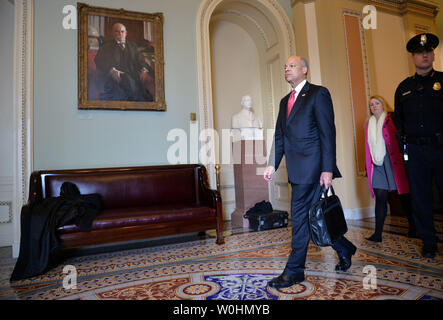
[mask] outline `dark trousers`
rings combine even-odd
[[[416,231],[416,228],[414,219],[412,215],[412,205],[410,192],[406,194],[402,194],[398,196],[400,200],[404,215],[407,217],[409,226],[409,233],[411,233],[411,235],[415,235]]]
[[[375,219],[376,217],[375,225],[375,229],[374,233],[377,237],[381,237],[386,216],[387,216],[387,208],[389,192],[388,190],[374,188],[375,200]],[[412,217],[411,202],[410,194],[402,194],[397,196],[401,202],[403,212],[407,218],[409,223],[409,233],[414,234],[416,230],[415,223]]]
[[[101,96],[101,99],[105,100],[124,101],[153,101],[153,98],[150,94],[144,87],[139,78],[138,79],[139,75],[136,74],[132,75],[128,73],[123,73],[120,78],[120,82],[116,82],[113,78],[109,76],[106,81],[104,87],[104,92]]]
[[[374,190],[375,198],[375,215],[376,221],[375,226],[375,230],[374,234],[378,237],[381,237],[385,219],[387,215],[387,207],[389,191],[384,189],[379,189],[375,188]]]
[[[305,265],[308,246],[310,239],[310,235],[308,221],[308,215],[310,207],[320,198],[321,190],[321,185],[317,183],[315,184],[292,184],[291,214],[292,218],[292,238],[291,245],[292,249],[284,273],[290,276],[298,276],[304,274]],[[337,240],[332,247],[337,253],[338,257],[343,257],[348,256],[354,247],[352,243],[343,236]]]
[[[411,193],[411,199],[413,208],[412,212],[418,233],[423,242],[424,247],[429,249],[436,250],[437,246],[437,239],[434,226],[432,199],[432,185],[433,179],[436,179],[437,185],[443,185],[443,179],[442,175],[443,167],[443,148],[430,145],[418,146],[420,145],[409,144],[408,149],[408,160],[405,164],[408,176]]]

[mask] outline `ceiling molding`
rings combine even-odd
[[[429,0],[370,0],[369,3],[377,7],[393,11],[397,13],[404,14],[412,12],[425,15],[434,17],[438,14],[440,7],[439,1]]]
[[[385,9],[391,11],[401,14],[405,14],[411,12],[435,17],[438,13],[440,9],[441,5],[441,1],[435,0],[371,0],[367,1],[359,0],[352,0],[358,2],[364,2],[375,6],[379,8]],[[318,0],[291,0],[291,5],[293,8],[296,4],[301,2],[304,3],[315,1],[320,1]]]

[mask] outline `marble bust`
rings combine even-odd
[[[242,109],[238,114],[233,115],[231,123],[231,127],[236,129],[243,128],[262,128],[262,122],[255,114],[252,110],[252,99],[248,94],[242,97],[241,103]]]
[[[263,127],[262,122],[258,116],[252,111],[252,99],[248,94],[242,97],[241,103],[242,109],[239,113],[233,115],[231,121],[231,127],[234,131],[234,135],[238,138],[235,140],[242,139],[246,140],[263,139],[263,133],[262,129]]]

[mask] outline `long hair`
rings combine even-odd
[[[389,104],[382,96],[375,94],[370,97],[367,104],[368,115],[366,119],[366,124],[368,122],[370,117],[373,115],[370,109],[370,101],[373,99],[375,99],[379,101],[383,104],[384,110],[384,111],[388,113],[394,111],[392,107]]]
[[[378,95],[373,95],[369,98],[368,102],[367,107],[368,105],[369,116],[373,115],[370,109],[370,101],[373,99],[375,99],[379,101],[383,104],[384,110],[384,111],[388,113],[388,112],[392,112],[394,111],[392,107],[389,104],[382,96]]]

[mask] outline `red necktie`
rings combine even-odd
[[[287,114],[287,118],[289,118],[289,116],[295,101],[295,96],[296,90],[292,90],[291,94],[288,101],[288,106],[287,110],[288,110]]]

